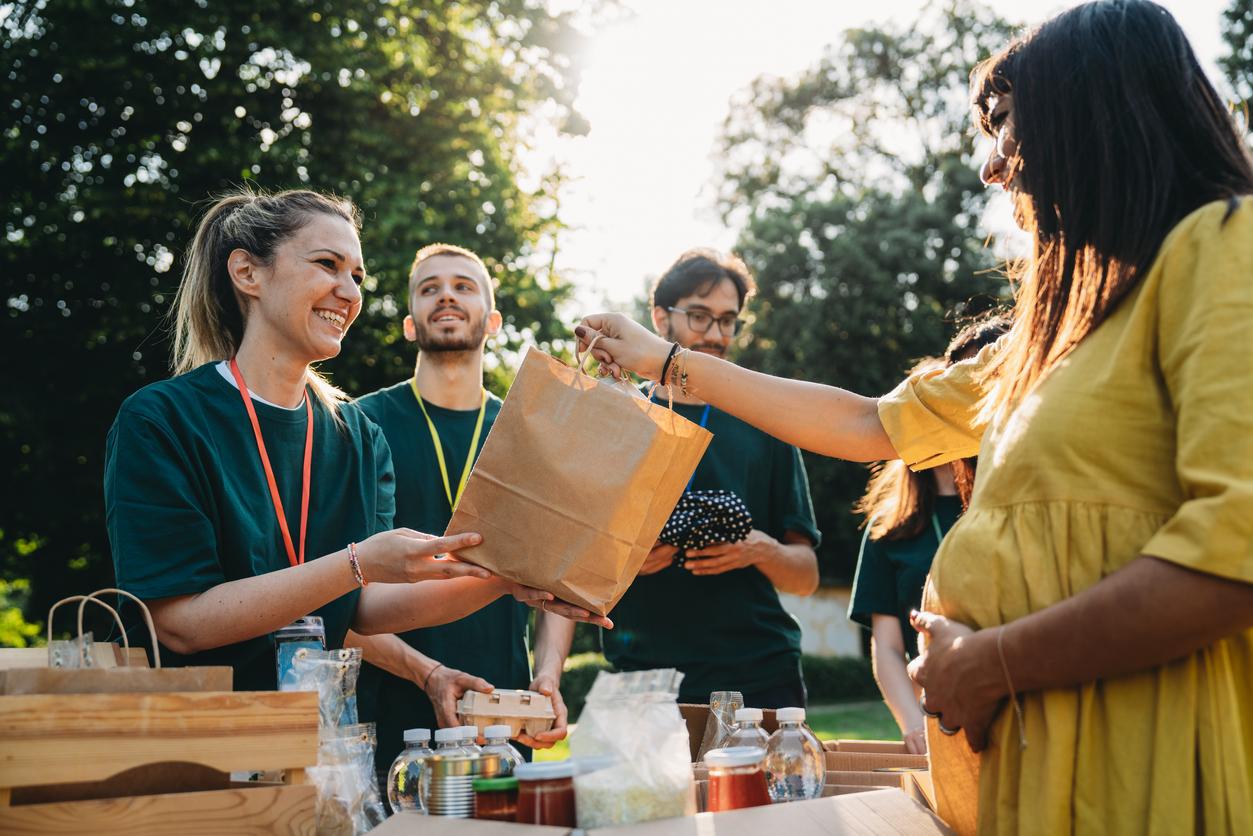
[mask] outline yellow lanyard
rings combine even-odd
[[[481,404],[473,436],[471,440],[467,457],[455,496],[452,493],[447,466],[439,434],[426,409],[416,383],[416,378],[411,378],[410,382],[413,393],[424,416],[433,442],[444,487],[451,509],[455,511],[465,489],[474,461],[483,425],[488,394],[485,388],[483,391]]]

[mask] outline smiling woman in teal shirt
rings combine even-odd
[[[266,195],[242,192],[217,200],[198,225],[174,308],[174,377],[148,386],[126,399],[108,436],[104,487],[108,530],[118,585],[145,600],[153,614],[160,643],[176,664],[232,664],[238,688],[274,688],[273,631],[313,612],[326,618],[328,644],[336,645],[349,627],[361,633],[395,632],[453,621],[507,594],[534,603],[552,596],[499,579],[482,569],[436,556],[481,542],[477,533],[439,539],[407,529],[391,529],[394,501],[390,451],[377,428],[309,365],[339,354],[341,340],[361,308],[362,261],[357,210],[350,203],[308,190]]]

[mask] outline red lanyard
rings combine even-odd
[[[313,441],[313,414],[309,394],[305,394],[307,422],[303,467],[300,543],[299,554],[295,549],[288,526],[275,478],[252,401],[236,359],[231,358],[230,367],[237,384],[254,431],[258,450],[267,480],[278,523],[282,533],[289,562],[292,566],[304,563],[306,534],[311,480],[311,465]]]

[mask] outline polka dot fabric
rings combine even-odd
[[[684,551],[702,549],[712,545],[741,541],[752,531],[752,517],[742,499],[734,493],[726,490],[705,490],[686,492],[676,506],[659,537],[660,542],[676,546],[681,550],[675,561],[682,565]]]

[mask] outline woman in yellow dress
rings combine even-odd
[[[932,567],[924,608],[913,620],[930,644],[912,669],[935,731],[962,733],[979,758],[977,832],[989,834],[1250,834],[1253,830],[1253,168],[1244,140],[1170,14],[1145,0],[1114,0],[1079,6],[1049,21],[979,67],[973,85],[975,116],[996,145],[983,169],[984,180],[1007,189],[1034,247],[1020,274],[1012,332],[968,362],[913,377],[882,398],[757,374],[708,356],[675,350],[620,314],[588,316],[576,332],[614,375],[629,370],[668,382],[789,442],[819,453],[860,461],[898,457],[917,470],[979,453],[979,468],[970,509],[946,537]],[[971,779],[949,761],[932,761],[939,796]],[[961,738],[928,735],[933,755]]]

